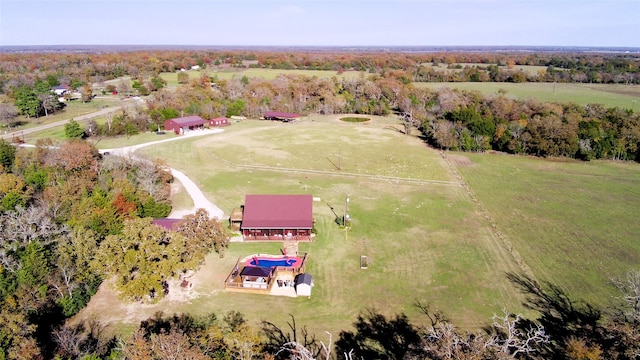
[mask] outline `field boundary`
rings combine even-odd
[[[295,168],[273,167],[271,166],[257,165],[237,164],[227,160],[222,159],[223,162],[229,165],[240,169],[261,170],[280,172],[284,172],[308,174],[313,174],[337,176],[356,178],[365,178],[371,180],[394,181],[397,183],[401,182],[420,185],[428,185],[435,184],[457,186],[464,186],[462,182],[455,181],[435,180],[427,180],[410,178],[396,177],[383,175],[367,174],[362,174],[346,172],[335,172],[323,170],[301,169]]]
[[[528,276],[533,279],[536,279],[530,267],[525,262],[523,258],[504,234],[501,230],[499,230],[496,222],[484,205],[475,194],[451,161],[444,150],[438,150],[439,153],[443,159],[447,167],[453,175],[459,182],[466,191],[472,201],[480,210],[481,214],[488,222],[495,236],[502,242],[504,247],[512,256],[519,268]]]

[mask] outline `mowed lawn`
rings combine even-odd
[[[496,94],[502,90],[506,91],[506,96],[521,100],[526,100],[532,98],[542,102],[558,102],[562,103],[571,102],[581,105],[592,103],[599,103],[607,107],[616,107],[633,110],[636,112],[640,112],[640,85],[600,84],[558,83],[501,83],[479,82],[444,83],[424,83],[413,83],[414,86],[435,89],[447,87],[454,89],[478,91],[484,95]]]
[[[623,277],[626,272],[640,269],[640,252],[638,211],[640,204],[640,165],[636,163],[601,161],[586,162],[485,154],[457,154],[470,160],[458,168],[461,173],[480,200],[491,214],[498,227],[515,247],[539,280],[551,281],[559,286],[574,298],[588,301],[602,306],[611,303],[615,296],[620,296],[611,285],[610,279]]]
[[[279,253],[282,243],[233,243],[223,258],[212,253],[199,275],[198,296],[189,303],[167,303],[165,311],[212,312],[219,314],[234,310],[244,313],[253,324],[266,319],[283,326],[293,314],[298,324],[320,335],[329,330],[336,336],[340,330],[349,329],[359,313],[371,307],[390,316],[404,311],[417,323],[428,323],[413,305],[418,300],[443,311],[460,327],[471,329],[485,325],[493,314],[506,308],[514,312],[524,311],[521,296],[505,276],[505,272],[518,271],[519,267],[463,187],[455,179],[438,153],[424,145],[418,138],[404,135],[389,127],[398,126],[392,118],[374,118],[368,123],[343,123],[335,117],[316,117],[292,124],[251,120],[232,125],[222,133],[200,138],[192,138],[141,149],[140,153],[152,158],[160,157],[192,178],[212,201],[227,213],[243,204],[245,194],[311,194],[319,199],[313,209],[318,234],[313,242],[301,244],[300,251],[309,253],[308,272],[313,275],[315,284],[311,298],[287,298],[224,292],[224,279],[238,259],[254,253]],[[350,198],[348,210],[352,220],[352,227],[347,233],[335,223],[335,216],[343,216],[347,194]],[[369,257],[369,269],[359,269],[360,255]],[[335,165],[342,157],[339,170]]]

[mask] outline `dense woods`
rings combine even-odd
[[[116,53],[0,54],[0,122],[7,126],[20,114],[32,120],[65,109],[50,90],[54,85],[68,84],[82,94],[81,101],[89,101],[94,89],[146,96],[146,106],[127,108],[100,121],[65,125],[66,143],[41,140],[34,149],[17,148],[0,139],[0,359],[194,358],[287,359],[335,358],[442,359],[632,359],[640,357],[640,275],[636,271],[615,282],[622,295],[605,310],[569,299],[558,287],[513,274],[509,278],[527,294],[527,306],[540,315],[530,319],[507,311],[489,320],[485,328],[472,333],[461,331],[428,305],[417,303],[432,326],[417,327],[403,314],[386,316],[371,308],[354,319],[354,328],[321,341],[291,320],[287,330],[264,321],[259,329],[251,327],[241,313],[201,316],[160,314],[143,322],[130,338],[107,335],[103,323],[65,324],[65,320],[81,311],[103,281],[110,278],[126,300],[153,302],[165,296],[167,280],[199,265],[209,250],[223,255],[229,239],[223,226],[202,210],[183,219],[174,232],[152,225],[150,219],[170,214],[169,189],[172,178],[165,165],[132,158],[100,155],[94,145],[81,139],[87,137],[125,135],[156,129],[168,118],[197,114],[205,118],[239,115],[258,118],[267,110],[307,113],[397,115],[406,134],[416,128],[433,147],[469,151],[494,151],[542,156],[640,161],[640,115],[624,108],[607,108],[599,104],[579,105],[514,100],[501,92],[487,97],[475,92],[444,89],[434,91],[413,86],[414,82],[490,81],[495,82],[576,82],[640,84],[640,61],[630,54],[540,53],[359,53],[211,51],[141,51]],[[243,68],[306,69],[361,72],[359,79],[311,77],[297,74],[281,75],[274,79],[238,77],[222,81],[206,69]],[[202,68],[199,79],[180,74],[178,88],[168,89],[159,74],[197,66]],[[517,69],[523,64],[545,67],[534,74]],[[103,82],[129,76],[114,86]]]

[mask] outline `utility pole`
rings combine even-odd
[[[348,231],[350,227],[349,225],[349,221],[350,217],[348,213],[348,205],[350,201],[350,196],[351,195],[347,194],[345,202],[345,205],[343,219],[343,224],[345,232],[345,242],[348,241]]]

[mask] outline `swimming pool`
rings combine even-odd
[[[253,266],[268,267],[270,268],[275,267],[292,267],[297,263],[297,258],[284,258],[280,259],[268,258],[262,258],[256,257],[249,260],[248,264]]]

